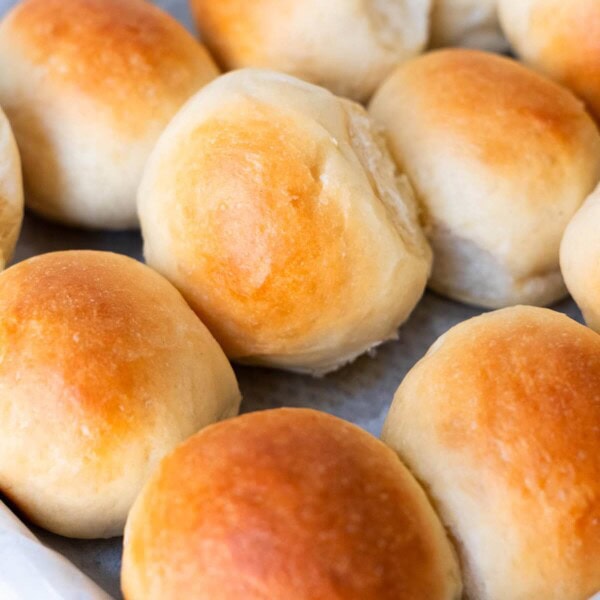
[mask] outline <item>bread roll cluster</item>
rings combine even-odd
[[[586,600],[600,590],[600,181],[598,12],[593,1],[341,0],[189,0],[205,47],[173,19],[146,0],[23,0],[0,22],[0,126],[0,271],[12,256],[26,203],[34,212],[58,222],[86,228],[141,228],[146,265],[110,252],[68,251],[31,257],[0,273],[0,493],[28,520],[57,534],[86,539],[125,534],[121,582],[126,600],[342,599],[346,600]],[[356,426],[322,412],[304,409],[269,410],[237,417],[241,396],[230,361],[323,376],[396,336],[427,287],[458,302],[501,310],[461,323],[441,337],[398,387],[380,441]],[[591,328],[543,307],[566,297],[568,287]],[[507,39],[528,65],[482,50],[503,50]],[[423,53],[426,46],[469,45]]]

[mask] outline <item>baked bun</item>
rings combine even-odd
[[[434,0],[431,16],[431,36],[430,43],[431,47],[452,46],[462,46],[500,52],[507,50],[507,43],[501,31],[497,11],[498,0]]]
[[[401,383],[384,427],[383,439],[392,446],[426,488],[460,550],[467,598],[481,600],[511,599],[528,600],[585,600],[600,588],[600,336],[558,312],[532,307],[514,307],[465,321],[440,338]]]
[[[23,194],[20,158],[10,125],[4,113],[0,110],[0,272],[11,258],[19,233],[23,217]]]
[[[23,160],[27,204],[34,212],[64,223],[94,228],[129,228],[137,226],[135,195],[144,164],[160,132],[186,99],[217,74],[216,67],[205,49],[172,18],[145,0],[24,0],[0,24],[0,101],[12,123]]]
[[[588,325],[600,333],[600,188],[599,186],[579,210],[566,229],[561,246],[561,267],[564,279],[571,294],[581,309]]]
[[[396,64],[421,52],[427,43],[431,0],[253,0],[190,0],[191,9],[203,39],[225,69],[245,67],[260,67],[282,71],[328,88],[335,93],[357,100],[366,100]]]
[[[455,556],[444,531],[424,492],[392,451],[374,437],[351,424],[321,412],[304,409],[280,409],[248,414],[208,428],[181,445],[163,461],[133,507],[126,527],[121,585],[127,600],[172,600],[191,597],[197,600],[279,599],[292,600],[334,599],[355,600],[441,599],[459,600],[461,584]]]
[[[138,198],[147,262],[170,279],[183,293],[231,358],[245,362],[320,374],[336,368],[383,341],[392,338],[424,292],[432,256],[417,219],[413,194],[405,177],[399,177],[386,148],[362,107],[290,76],[267,71],[242,70],[221,77],[192,98],[164,131],[147,165]]]
[[[600,121],[600,39],[600,2],[596,0],[499,0],[499,10],[502,26],[514,50],[525,62],[563,83],[585,100],[591,113]]]
[[[426,230],[434,251],[434,264],[430,287],[444,295],[467,303],[494,308],[521,303],[547,305],[567,295],[559,268],[559,246],[565,227],[600,178],[600,135],[581,103],[567,90],[507,58],[478,51],[454,49],[434,52],[412,61],[395,71],[375,95],[369,111],[385,127],[395,160],[411,179],[423,206]]]
[[[232,369],[216,342],[173,287],[153,270],[125,256],[102,252],[74,251],[42,255],[14,266],[0,275],[0,492],[12,501],[32,522],[61,535],[86,538],[109,537],[122,532],[128,510],[152,470],[163,456],[201,427],[237,413],[240,396]]]

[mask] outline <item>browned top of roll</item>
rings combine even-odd
[[[570,153],[581,147],[582,131],[589,137],[594,133],[582,104],[566,89],[511,59],[480,51],[463,49],[449,49],[429,53],[402,65],[388,80],[377,94],[374,104],[385,102],[377,97],[393,93],[396,101],[405,111],[413,110],[412,118],[423,120],[432,135],[436,135],[440,141],[459,140],[463,143],[456,149],[460,153],[473,154],[490,168],[502,169],[507,176],[521,170],[521,165],[515,162],[515,153],[521,148],[525,151],[548,144],[566,161]],[[536,156],[528,156],[528,164],[542,172],[549,167],[544,163],[536,163]]]
[[[237,412],[239,395],[233,372],[220,348],[174,287],[150,268],[128,257],[107,252],[69,251],[41,255],[15,265],[0,275],[0,490],[37,524],[63,535],[78,537],[97,537],[121,534],[129,508],[157,462],[179,443],[204,426]]]
[[[422,490],[394,454],[379,441],[357,427],[324,413],[301,409],[283,409],[250,414],[207,429],[187,441],[165,460],[135,506],[127,527],[123,573],[125,595],[129,599],[165,599],[189,597],[217,600],[240,598],[337,599],[432,599],[458,597],[460,586],[454,558],[443,531]]]
[[[113,117],[123,126],[143,128],[147,120],[170,118],[183,100],[218,73],[207,51],[176,21],[166,13],[145,0],[25,0],[11,12],[2,25],[3,35],[9,35],[12,56],[28,61],[34,69],[39,68],[44,78],[56,86],[82,94],[111,109]]]

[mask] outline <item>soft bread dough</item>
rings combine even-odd
[[[463,322],[441,337],[406,377],[397,391],[383,430],[383,440],[393,447],[423,485],[460,551],[467,598],[481,600],[585,600],[600,588],[600,335],[552,310],[529,307],[512,307]]]
[[[320,374],[336,368],[383,341],[392,338],[424,292],[432,255],[419,225],[411,189],[406,179],[398,174],[386,148],[361,106],[336,97],[323,89],[282,74],[257,70],[242,70],[220,77],[191,99],[165,130],[147,165],[138,196],[146,261],[173,282],[181,291],[233,360]]]
[[[430,286],[437,292],[459,301],[494,308],[522,303],[547,305],[567,295],[559,267],[559,246],[565,227],[600,179],[600,135],[583,106],[569,91],[508,58],[473,50],[450,49],[433,52],[413,60],[398,68],[375,94],[369,112],[385,130],[396,164],[409,175],[423,208],[426,230],[434,252],[434,263]]]
[[[23,217],[23,193],[20,158],[10,125],[4,113],[0,107],[0,271],[4,268],[11,257],[19,234]]]
[[[34,523],[56,533],[70,537],[93,538],[120,535],[132,503],[159,460],[176,445],[206,425],[237,413],[240,397],[233,371],[217,343],[170,283],[149,268],[132,259],[107,252],[71,251],[41,255],[20,263],[0,274],[0,492]]]
[[[207,52],[180,24],[146,0],[23,0],[0,23],[0,102],[11,121],[22,157],[28,207],[41,215],[63,223],[93,228],[129,228],[137,226],[135,197],[144,164],[160,132],[186,99],[217,74],[217,69]]]
[[[361,101],[366,100],[395,65],[421,52],[425,47],[428,36],[431,0],[190,0],[190,5],[202,37],[224,68],[258,67],[282,71],[325,87],[337,94]]]
[[[123,590],[126,600],[263,600],[268,598],[284,600],[342,599],[347,600],[459,600],[461,590],[460,575],[452,548],[422,489],[390,449],[360,428],[325,413],[303,409],[282,409],[250,413],[204,430],[188,440],[163,461],[131,510],[126,529],[122,573]]]
[[[569,291],[581,309],[588,325],[600,334],[600,186],[595,191],[587,200],[571,221],[566,230],[561,245],[561,270]]]

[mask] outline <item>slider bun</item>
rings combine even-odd
[[[135,195],[144,164],[160,132],[186,99],[217,74],[217,69],[204,48],[173,19],[145,0],[24,0],[0,24],[0,100],[12,124],[22,154],[27,204],[35,212],[63,223],[95,228],[128,228],[137,226]]]
[[[561,246],[561,269],[569,291],[581,309],[588,325],[595,330],[600,333],[600,186],[588,199],[569,224],[566,230]]]
[[[431,38],[430,43],[431,47],[452,46],[462,46],[494,51],[503,51],[507,49],[507,43],[501,31],[497,11],[497,0],[434,0],[431,18]]]
[[[421,52],[427,43],[431,0],[190,0],[191,9],[203,39],[225,69],[245,67],[260,67],[282,71],[328,88],[335,93],[357,100],[365,100],[396,64]]]
[[[330,415],[306,409],[280,409],[248,414],[208,428],[181,445],[163,461],[133,506],[126,528],[121,582],[126,600],[232,600],[285,599],[396,600],[401,599],[458,600],[462,589],[454,552],[438,519],[421,488],[391,450],[358,427]]]
[[[139,207],[147,262],[171,280],[181,291],[233,360],[319,374],[336,368],[379,343],[394,336],[423,293],[432,257],[419,225],[411,189],[405,178],[398,175],[386,148],[362,107],[290,76],[267,71],[242,70],[218,78],[188,102],[163,133],[147,165],[139,193]]]
[[[585,600],[600,588],[600,336],[558,312],[532,307],[514,307],[468,320],[448,331],[409,373],[398,390],[384,427],[383,439],[394,448],[425,487],[459,548],[468,599]]]
[[[0,270],[2,270],[10,259],[16,243],[23,217],[23,193],[20,158],[10,125],[4,113],[0,110]]]
[[[569,91],[507,58],[473,50],[455,49],[432,52],[397,69],[375,95],[369,111],[385,127],[394,158],[413,182],[425,213],[426,230],[434,251],[434,264],[430,286],[437,292],[460,301],[493,308],[521,303],[547,305],[567,294],[559,269],[559,246],[565,227],[600,178],[600,135],[583,106]]]
[[[596,0],[499,0],[499,9],[502,26],[515,52],[528,64],[561,82],[571,89],[585,101],[591,113],[600,121],[600,28],[600,2]]]
[[[42,255],[16,265],[0,274],[0,492],[34,523],[61,535],[86,538],[108,537],[120,534],[133,501],[158,461],[182,441],[204,426],[237,413],[240,396],[231,367],[216,342],[173,287],[157,273],[128,257],[104,252],[72,251]]]

